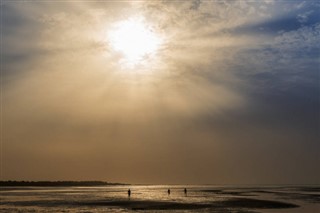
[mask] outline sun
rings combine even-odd
[[[113,49],[118,52],[123,56],[123,62],[127,65],[131,67],[142,63],[151,58],[156,54],[162,41],[159,35],[158,36],[151,27],[147,25],[143,18],[132,18],[116,23],[112,29],[108,32],[109,41]]]

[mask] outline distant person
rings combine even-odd
[[[131,190],[129,188],[128,190],[128,195],[129,199],[131,195]]]
[[[170,195],[170,189],[168,189],[168,195]]]
[[[184,190],[184,194],[187,195],[187,189],[185,188]]]

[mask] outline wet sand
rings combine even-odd
[[[284,208],[294,208],[299,206],[289,203],[274,201],[263,200],[243,198],[234,198],[227,200],[223,201],[219,201],[211,203],[189,203],[167,202],[152,201],[140,200],[105,201],[77,204],[80,205],[89,205],[116,206],[123,207],[128,209],[137,210],[181,210],[186,209],[184,210],[197,209],[208,208],[213,209],[220,210],[228,208],[240,208],[253,209]]]
[[[305,206],[311,205],[313,210],[319,207],[320,194],[319,188],[313,187],[299,188],[289,187],[255,187],[251,188],[221,187],[209,187],[201,186],[189,187],[187,197],[183,191],[183,187],[179,186],[171,187],[171,195],[166,195],[167,186],[132,186],[132,194],[130,199],[126,193],[128,188],[124,187],[69,188],[55,188],[51,189],[35,188],[23,190],[23,188],[15,189],[1,189],[1,199],[0,210],[7,212],[45,212],[59,211],[63,209],[69,209],[64,212],[77,212],[81,211],[94,212],[114,212],[118,211],[123,212],[139,211],[154,212],[170,210],[172,212],[270,212],[274,212],[286,210],[297,209],[291,212],[303,212]]]
[[[294,208],[299,206],[291,203],[275,201],[265,200],[246,198],[232,198],[226,200],[213,202],[209,203],[185,203],[169,201],[158,201],[146,200],[126,199],[110,201],[102,200],[96,200],[88,202],[84,201],[78,202],[80,201],[53,200],[42,200],[24,201],[8,202],[2,201],[2,204],[7,204],[15,206],[37,206],[46,207],[69,206],[89,206],[93,207],[97,206],[114,207],[119,207],[124,208],[130,210],[187,210],[206,209],[219,210],[221,211],[225,209],[265,209]]]

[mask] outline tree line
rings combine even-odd
[[[0,186],[97,186],[116,185],[125,185],[127,184],[115,183],[111,183],[103,181],[14,181],[8,180],[10,181],[0,181]]]

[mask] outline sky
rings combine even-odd
[[[320,160],[320,3],[316,1],[278,1],[274,0],[248,1],[232,1],[228,0],[210,1],[1,1],[1,180],[102,180],[112,182],[158,184],[319,184],[320,174],[318,167]]]

